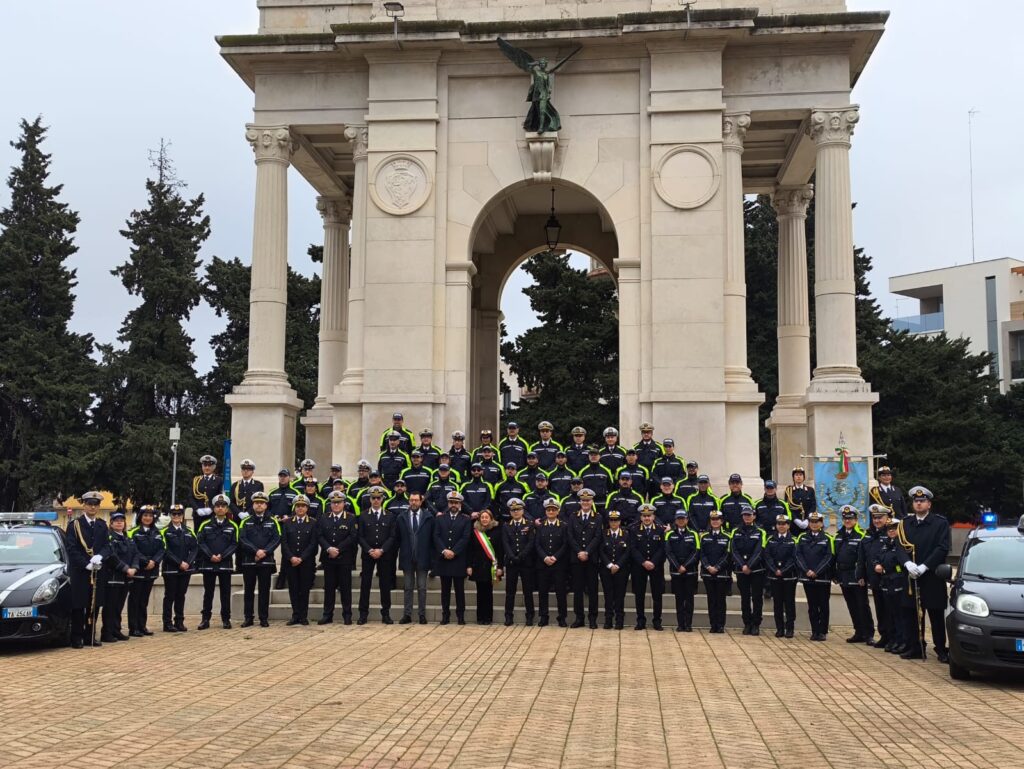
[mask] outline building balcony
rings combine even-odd
[[[892,321],[892,326],[894,330],[901,331],[905,331],[916,334],[921,333],[937,333],[944,330],[944,311],[937,311],[939,312],[897,318]]]

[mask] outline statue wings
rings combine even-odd
[[[527,52],[514,46],[499,36],[497,39],[497,43],[504,55],[520,69],[526,72],[531,72],[531,66],[537,61]],[[548,69],[548,73],[553,73],[563,66],[563,65],[582,50],[582,46],[577,48],[558,62],[555,66]]]

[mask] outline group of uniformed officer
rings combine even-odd
[[[218,589],[222,624],[230,628],[230,574],[243,573],[244,625],[268,625],[271,579],[280,564],[292,604],[291,624],[308,625],[309,595],[317,568],[324,571],[324,603],[320,624],[332,623],[339,596],[344,624],[352,623],[352,573],[358,559],[361,565],[357,623],[368,621],[373,575],[377,575],[382,622],[390,625],[391,593],[399,567],[406,582],[402,623],[412,622],[414,593],[418,597],[419,623],[426,623],[426,581],[432,575],[441,578],[442,623],[451,622],[451,594],[454,590],[456,621],[465,623],[465,579],[476,582],[478,623],[492,622],[494,584],[505,582],[504,624],[513,625],[517,593],[522,593],[526,624],[549,624],[551,592],[555,594],[557,624],[567,626],[570,591],[575,627],[598,627],[598,589],[604,592],[604,628],[623,629],[625,593],[631,583],[635,601],[637,631],[647,627],[647,593],[651,596],[651,628],[662,631],[662,598],[667,586],[674,593],[678,632],[691,631],[698,580],[704,582],[712,634],[725,632],[727,598],[734,582],[739,590],[744,634],[760,635],[764,595],[772,596],[777,637],[794,637],[796,583],[804,584],[813,640],[826,640],[832,583],[839,583],[855,627],[849,643],[862,642],[913,657],[922,653],[916,618],[917,599],[932,615],[933,636],[940,659],[946,653],[939,606],[945,595],[945,585],[929,574],[948,552],[948,524],[942,549],[944,517],[928,514],[932,494],[919,486],[911,491],[915,515],[907,519],[904,499],[887,467],[879,468],[879,485],[872,489],[871,529],[862,531],[853,508],[843,509],[843,527],[834,535],[827,533],[803,468],[797,467],[781,498],[770,479],[759,501],[744,493],[740,475],[728,477],[729,492],[718,498],[696,463],[676,456],[672,439],[654,441],[652,424],[643,423],[635,447],[623,450],[614,427],[603,431],[604,446],[586,446],[586,430],[576,427],[568,449],[552,440],[552,423],[540,422],[538,442],[527,444],[514,422],[496,446],[490,430],[481,431],[481,445],[470,452],[459,430],[446,453],[433,445],[431,430],[421,431],[418,445],[398,412],[383,435],[376,468],[361,460],[355,481],[345,481],[339,464],[321,484],[313,460],[302,461],[297,479],[284,467],[269,494],[253,476],[255,464],[242,461],[243,475],[225,495],[214,457],[206,455],[192,486],[193,529],[186,527],[182,506],[171,507],[169,526],[156,528],[154,508],[140,508],[138,526],[124,533],[123,514],[114,516],[107,543],[99,545],[109,599],[101,641],[120,640],[120,590],[129,596],[129,637],[150,634],[145,622],[149,591],[158,572],[165,574],[163,630],[183,633],[184,596],[192,573],[203,573],[204,597],[200,629],[208,629]],[[869,591],[882,638],[876,643]]]

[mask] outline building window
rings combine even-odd
[[[987,333],[987,349],[992,355],[993,360],[990,369],[990,373],[999,380],[998,340],[999,335],[996,297],[996,283],[995,276],[987,276],[985,282]]]

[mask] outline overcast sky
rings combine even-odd
[[[75,259],[79,282],[75,327],[111,342],[131,302],[109,270],[127,258],[127,242],[118,234],[131,210],[145,204],[144,181],[150,170],[146,152],[167,138],[178,173],[192,194],[205,193],[213,231],[202,256],[250,258],[254,163],[243,133],[253,105],[250,91],[218,55],[214,34],[256,32],[256,0],[177,0],[173,2],[37,0],[1,0],[0,23],[5,38],[0,50],[0,169],[4,176],[18,158],[7,142],[16,136],[18,119],[42,114],[51,131],[45,148],[53,155],[53,180],[65,184],[63,199],[82,216]],[[1014,238],[1023,196],[1012,179],[1024,177],[1024,154],[1008,150],[1009,136],[1021,130],[1020,78],[1024,65],[1018,34],[1024,23],[1024,1],[965,2],[939,0],[847,0],[851,10],[893,10],[886,31],[853,96],[862,108],[852,154],[856,242],[875,258],[872,287],[887,312],[895,315],[896,300],[886,289],[889,275],[971,261],[967,110],[974,107],[974,163],[977,260],[1019,255]],[[323,239],[311,189],[294,172],[290,180],[290,254],[295,267],[306,270],[306,245]],[[200,307],[191,324],[201,368],[209,367],[208,339],[220,326],[210,312]],[[521,271],[508,283],[502,305],[507,316],[522,317],[529,313]],[[899,315],[917,312],[909,300],[901,300]],[[9,202],[5,186],[0,189],[0,206]]]

